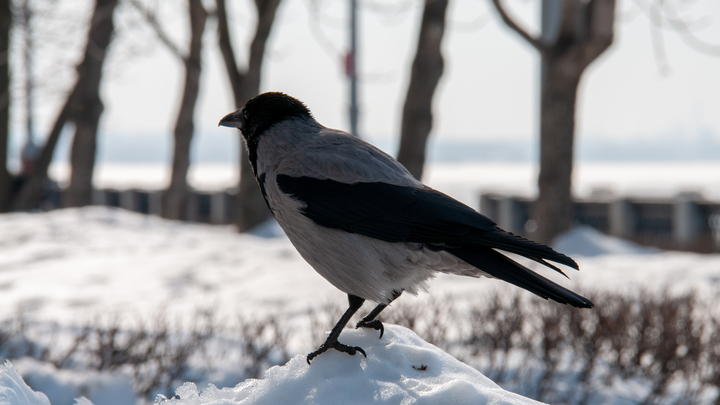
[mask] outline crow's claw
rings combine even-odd
[[[347,353],[350,355],[354,355],[358,352],[362,354],[366,359],[367,357],[366,352],[362,348],[355,346],[349,346],[341,343],[337,341],[331,342],[326,342],[321,345],[319,349],[307,355],[307,363],[311,365],[311,362],[314,358],[330,349],[334,349],[343,352]]]
[[[365,328],[371,328],[380,331],[380,337],[381,339],[384,333],[384,327],[381,321],[377,320],[367,321],[361,320],[356,324],[356,328],[364,327]]]

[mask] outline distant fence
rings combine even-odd
[[[588,225],[604,233],[646,245],[667,249],[691,251],[705,253],[720,252],[720,202],[708,202],[691,195],[681,196],[671,199],[626,198],[609,201],[575,200],[575,223]],[[480,200],[480,212],[492,218],[503,228],[516,234],[527,235],[527,231],[532,225],[530,218],[534,203],[533,199],[493,194],[482,194]],[[216,192],[191,191],[186,212],[182,220],[212,224],[234,224],[236,215],[236,190],[230,189]],[[95,189],[93,193],[93,205],[111,206],[149,215],[159,215],[162,191],[102,189]],[[42,208],[48,210],[62,207],[64,189],[55,188],[48,191]]]
[[[213,224],[231,224],[235,222],[236,202],[236,191],[230,190],[211,192],[190,191],[187,208],[184,214],[180,219],[186,221]],[[94,189],[92,199],[92,205],[98,205],[122,208],[131,211],[151,215],[160,215],[162,191],[152,191],[136,189],[119,190],[115,189]],[[48,210],[63,207],[64,188],[53,188],[48,190],[41,209]]]
[[[672,199],[626,198],[608,201],[576,200],[574,204],[575,216],[575,223],[588,225],[604,233],[632,241],[644,245],[654,246],[664,249],[681,250],[707,253],[720,251],[720,203],[703,201],[695,196],[681,195]],[[500,227],[523,236],[533,225],[529,218],[535,204],[533,199],[482,193],[480,210],[485,215],[494,219]]]

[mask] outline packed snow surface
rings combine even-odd
[[[592,227],[585,225],[581,225],[569,232],[559,235],[554,241],[553,246],[556,250],[572,256],[584,256],[588,257],[612,254],[634,255],[653,254],[657,254],[663,252],[659,249],[654,247],[641,246],[633,242],[606,235]]]
[[[189,317],[199,308],[215,309],[230,315],[236,312],[277,313],[289,318],[301,316],[331,300],[345,304],[346,297],[316,273],[300,256],[286,237],[264,238],[249,234],[237,234],[231,226],[213,226],[170,221],[105,207],[88,207],[79,209],[65,209],[42,213],[19,213],[0,215],[0,319],[22,314],[35,320],[79,325],[101,314],[114,314],[122,317],[153,316],[160,310]],[[562,252],[575,257],[582,271],[567,270],[570,281],[534,263],[525,263],[531,268],[569,288],[591,286],[595,289],[627,291],[648,288],[693,289],[717,294],[720,289],[720,256],[649,250],[584,228],[574,231],[559,241]],[[517,289],[507,284],[494,280],[441,275],[430,282],[430,293],[434,295],[451,295],[458,301],[485,296],[494,289]],[[270,222],[262,231],[265,235],[283,234]],[[425,294],[417,298],[403,295],[402,300],[427,299]]]
[[[201,391],[192,383],[187,383],[175,391],[178,397],[155,403],[161,405],[280,404],[406,404],[411,403],[415,405],[458,404],[478,405],[487,404],[539,404],[537,402],[504,390],[476,370],[421,339],[414,332],[400,326],[386,325],[384,337],[378,340],[378,332],[373,330],[344,330],[340,339],[345,344],[362,347],[368,353],[366,359],[360,354],[353,356],[332,350],[317,357],[309,366],[304,355],[297,355],[285,365],[273,367],[266,371],[263,379],[250,379],[233,388],[220,389],[211,386]]]
[[[43,394],[47,395],[52,401],[52,405],[84,405],[88,403],[94,403],[100,405],[130,405],[136,402],[131,379],[125,374],[106,371],[59,369],[49,362],[44,362],[28,357],[13,360],[14,367],[28,385],[41,389]],[[79,398],[84,398],[84,402],[79,401]]]
[[[284,325],[307,327],[307,313],[330,301],[345,305],[347,297],[324,280],[302,259],[275,223],[269,222],[252,234],[238,234],[231,226],[213,226],[170,221],[105,207],[91,207],[39,213],[0,214],[0,320],[22,315],[30,322],[53,322],[68,327],[86,324],[102,315],[131,320],[152,317],[160,311],[180,319],[190,319],[197,309],[211,309],[220,317],[243,313],[274,313]],[[295,357],[287,365],[270,369],[263,379],[247,381],[234,388],[205,388],[200,391],[188,384],[178,390],[179,399],[168,400],[179,404],[228,403],[256,400],[283,404],[285,395],[310,400],[348,392],[378,395],[378,401],[401,403],[402,394],[406,399],[436,403],[453,403],[440,395],[457,395],[457,403],[480,403],[481,396],[499,401],[527,401],[501,390],[480,374],[419,339],[412,332],[388,325],[385,337],[378,339],[376,331],[343,330],[340,341],[364,347],[369,359],[333,352],[323,354],[308,367],[303,356]],[[576,259],[582,271],[566,269],[571,281],[534,263],[522,263],[570,289],[582,288],[635,294],[642,289],[690,291],[716,295],[720,293],[720,256],[664,251],[642,247],[580,227],[559,238],[554,247]],[[715,167],[644,167],[589,165],[575,171],[577,194],[673,196],[679,192],[698,191],[710,200],[720,198]],[[429,167],[428,184],[476,208],[480,191],[532,195],[537,174],[532,166],[494,164]],[[131,404],[128,381],[119,377],[68,370],[58,371],[27,358],[14,360],[15,365],[33,388],[52,396],[53,405],[72,404],[81,392],[98,405],[106,405],[106,394],[125,404]],[[430,293],[438,297],[451,296],[456,304],[474,303],[496,291],[513,291],[517,288],[498,281],[441,275],[430,282]],[[162,188],[165,182],[149,168],[106,167],[95,176],[99,186]],[[0,404],[48,404],[47,398],[30,390],[9,365],[0,368]],[[235,171],[217,167],[190,175],[197,188],[221,188],[235,184]],[[429,299],[422,293],[420,297],[402,296],[403,303]],[[305,352],[312,348],[294,346],[291,352]],[[320,376],[327,376],[332,382],[314,382]],[[333,403],[353,403],[335,398]],[[139,185],[139,178],[152,180]],[[88,405],[87,398],[75,402]],[[237,379],[222,385],[233,386]]]
[[[36,392],[31,389],[20,376],[9,361],[5,361],[0,367],[0,405],[51,405],[47,396],[41,392]]]
[[[164,405],[277,404],[291,405],[296,404],[393,404],[412,403],[416,405],[435,404],[497,404],[538,404],[538,402],[504,390],[473,368],[457,360],[443,351],[419,338],[414,332],[400,326],[386,325],[384,337],[379,340],[377,330],[345,330],[340,337],[345,344],[362,347],[367,352],[367,359],[360,354],[353,356],[332,350],[314,359],[312,365],[308,365],[304,355],[295,356],[286,365],[273,367],[266,371],[262,379],[249,379],[232,388],[218,388],[212,385],[200,391],[194,383],[186,383],[176,390],[176,396],[170,399],[163,398],[155,403]],[[52,393],[56,403],[71,403],[65,396],[74,395],[76,405],[132,404],[131,387],[106,379],[87,386],[88,398],[80,398],[80,393],[70,384],[63,385],[62,381],[67,379],[67,375],[58,377],[39,370],[53,366],[36,364],[26,378],[44,379],[35,383]],[[0,369],[0,405],[50,405],[48,397],[29,388],[10,363],[6,362]],[[56,374],[68,374],[73,372],[55,370]],[[105,395],[96,394],[104,391]]]

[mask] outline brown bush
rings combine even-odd
[[[614,293],[583,293],[596,303],[596,309],[585,310],[543,301],[522,292],[493,294],[470,305],[460,305],[447,297],[432,297],[395,303],[381,314],[384,321],[408,327],[423,338],[476,368],[505,388],[539,400],[556,404],[583,404],[591,402],[613,402],[611,386],[630,382],[643,390],[633,398],[623,398],[639,404],[664,403],[681,404],[720,403],[720,319],[718,300],[703,301],[694,293],[670,294],[666,291],[660,293],[640,292],[633,296]],[[123,327],[117,318],[99,319],[80,328],[61,331],[59,326],[26,322],[22,317],[0,322],[0,356],[10,358],[29,356],[54,363],[58,368],[106,370],[126,373],[134,378],[137,395],[149,399],[156,393],[168,394],[183,381],[204,381],[214,367],[233,358],[239,380],[260,376],[270,366],[289,360],[287,323],[272,316],[238,317],[236,325],[231,327],[216,317],[215,311],[199,311],[189,325],[169,322],[167,316],[159,315],[150,323],[137,322],[134,328]],[[324,305],[309,314],[307,323],[310,327],[308,348],[323,340],[345,308],[339,303]],[[67,337],[64,345],[58,344],[58,335]]]

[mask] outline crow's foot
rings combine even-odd
[[[381,321],[377,320],[368,321],[362,320],[356,324],[356,328],[364,327],[365,328],[371,328],[380,331],[380,337],[381,339],[384,333],[384,327]]]
[[[321,345],[319,349],[307,355],[307,362],[309,365],[314,358],[330,349],[334,349],[344,353],[348,353],[350,355],[354,355],[359,351],[366,359],[367,357],[365,352],[362,348],[355,346],[349,346],[341,343],[336,340],[333,342],[327,341]]]

